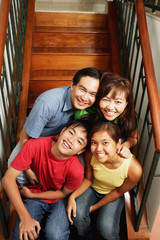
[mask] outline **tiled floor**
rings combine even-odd
[[[36,3],[36,11],[40,11],[55,12],[75,12],[94,13],[98,13],[102,14],[107,13],[107,3],[105,0],[89,1],[83,1],[77,2],[79,1],[74,2],[68,1],[61,2],[49,1],[37,0]]]

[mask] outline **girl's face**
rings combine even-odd
[[[98,132],[97,132],[92,135],[91,140],[91,148],[90,148],[92,153],[96,158],[99,162],[105,164],[103,163],[109,162],[113,160],[117,157],[117,150],[119,146],[120,143],[116,143],[105,130],[103,130]]]
[[[123,111],[124,111],[127,104],[126,99],[125,92],[121,91],[117,91],[116,95],[112,93],[116,92],[115,91],[115,89],[112,89],[107,95],[100,100],[99,105],[100,109],[106,120],[111,121],[112,121],[118,117],[119,116],[120,116]]]

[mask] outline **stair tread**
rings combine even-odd
[[[76,55],[74,54],[82,55],[86,55],[90,54],[95,55],[111,55],[110,50],[109,48],[89,48],[71,47],[34,47],[32,51],[32,54],[48,54],[69,55]]]
[[[56,70],[48,69],[42,70],[36,69],[38,70],[32,70],[30,78],[30,80],[55,80],[53,79],[58,80],[64,80],[64,79],[68,80],[72,79],[75,74],[78,70],[79,69],[75,70]]]
[[[99,34],[104,33],[102,34],[107,34],[109,33],[107,28],[103,28],[89,27],[64,27],[48,26],[37,26],[39,27],[35,27],[34,31],[35,33],[40,32],[52,32],[57,33],[55,32],[62,33],[91,33],[91,34],[95,33]]]
[[[126,219],[128,235],[128,240],[133,240],[137,239],[142,240],[148,240],[150,239],[148,227],[146,217],[145,213],[142,218],[142,219],[138,232],[135,232],[133,224],[134,224],[135,220],[135,214],[133,204],[133,199],[132,192],[127,192],[124,194],[125,198],[125,203]]]

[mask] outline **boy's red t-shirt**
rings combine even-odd
[[[55,137],[40,137],[37,139],[32,139],[28,140],[14,160],[12,161],[11,166],[17,170],[22,171],[26,170],[30,168],[34,171],[37,176],[39,180],[39,184],[34,186],[32,185],[27,185],[32,192],[42,192],[50,190],[58,190],[65,186],[69,189],[72,190],[76,189],[82,181],[84,176],[84,169],[77,156],[74,156],[68,159],[64,160],[56,159],[51,152],[52,141],[56,141]],[[60,199],[55,200],[42,200],[49,203],[52,203]]]

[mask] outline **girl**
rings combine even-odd
[[[119,240],[119,225],[121,212],[124,205],[123,194],[133,188],[139,180],[141,176],[142,170],[140,165],[132,154],[128,159],[125,159],[118,154],[119,148],[121,147],[120,130],[118,126],[111,122],[98,121],[92,128],[90,135],[90,147],[91,153],[86,151],[86,175],[80,187],[71,194],[68,200],[67,212],[69,221],[77,228],[79,239],[93,239],[93,231],[89,214],[98,209],[97,226],[97,230],[104,239],[115,240]],[[71,213],[73,210],[73,220],[71,217]]]

